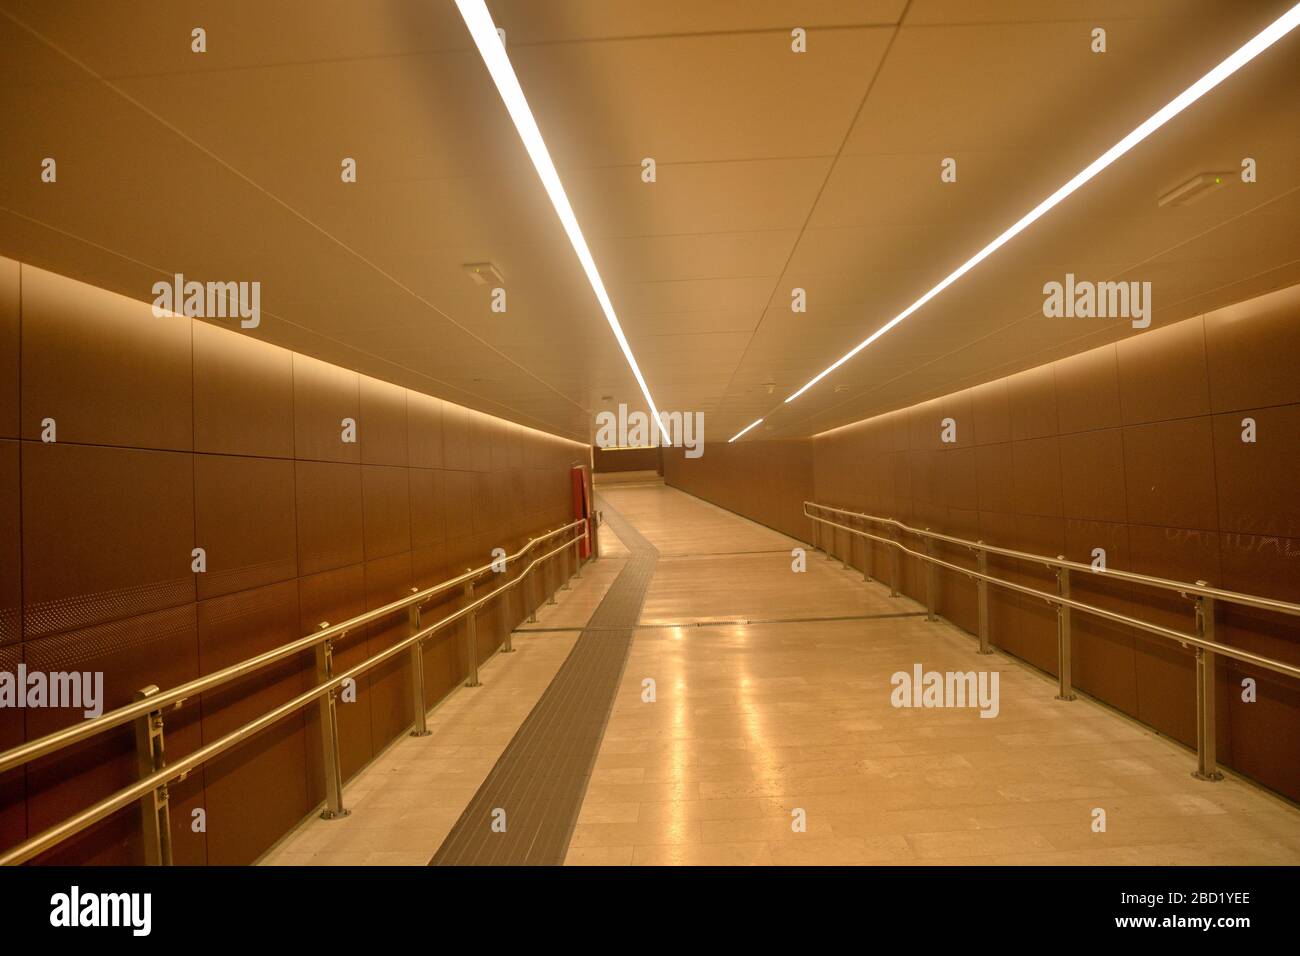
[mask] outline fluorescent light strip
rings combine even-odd
[[[730,439],[729,438],[728,443],[733,443],[755,427],[762,423],[764,419],[760,418],[744,428]]]
[[[1050,210],[1178,114],[1256,57],[1300,24],[1300,4],[1297,4],[1150,117],[930,290],[786,399],[787,405],[915,312]]]
[[[671,439],[661,419],[643,375],[629,345],[543,139],[484,0],[456,0],[457,6],[500,94],[583,268],[604,314],[627,361],[666,443],[671,445]]]

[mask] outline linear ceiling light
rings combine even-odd
[[[458,8],[500,94],[583,268],[605,316],[632,371],[664,440],[671,445],[671,439],[660,417],[647,384],[625,336],[557,172],[490,14],[483,0],[456,0]]]
[[[734,442],[751,430],[763,422],[764,419],[760,418],[744,428],[730,439],[727,441],[730,443]]]
[[[786,399],[785,403],[791,402],[911,315],[1070,195],[1097,175],[1166,123],[1272,45],[1300,24],[1300,3],[1296,5],[1185,90],[1104,153],[930,290]]]

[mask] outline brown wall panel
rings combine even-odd
[[[810,440],[758,441],[706,445],[700,458],[687,459],[682,448],[663,449],[665,483],[761,523],[797,539],[809,541],[812,533],[810,522],[803,514],[802,502],[811,499],[813,489],[812,444]]]
[[[409,444],[407,398],[407,389],[365,376],[359,378],[360,420],[365,424],[359,435],[361,459],[364,464],[406,466],[409,462]]]
[[[1004,588],[990,587],[988,591],[988,608],[990,641],[1003,649],[1024,657],[1025,638],[1021,634],[1023,624],[1020,613],[1021,596]],[[1015,549],[1019,542],[1015,514],[984,511],[980,515],[980,539],[993,546]],[[986,562],[991,575],[1011,580],[1019,580],[1019,561],[991,554]]]
[[[360,433],[363,426],[360,420],[359,375],[355,372],[335,366],[295,353],[293,359],[295,430],[295,454],[298,459],[360,463]],[[345,430],[343,422],[348,419],[357,423],[356,442],[344,442]]]
[[[445,529],[447,542],[462,542],[473,534],[473,511],[472,492],[474,481],[470,473],[462,471],[448,471],[444,473]]]
[[[518,429],[516,425],[489,417],[486,420],[488,424],[490,455],[489,469],[493,474],[504,473],[510,466],[510,443],[512,433]]]
[[[290,579],[298,575],[297,552],[295,464],[288,460],[211,455],[197,455],[194,459],[195,524],[197,546],[206,549],[207,572],[197,575],[198,598],[204,599]]]
[[[203,767],[204,807],[207,812],[208,862],[219,866],[251,863],[308,812],[305,716],[301,710]],[[211,673],[301,637],[297,580],[288,581],[199,602],[197,613],[200,673]],[[315,684],[314,657],[306,653],[202,696],[202,735],[204,744],[211,743]],[[250,812],[249,795],[257,801],[256,812]]]
[[[295,442],[293,353],[204,322],[193,323],[194,402],[194,451],[293,459]]]
[[[364,558],[364,519],[361,466],[342,463],[299,461],[295,463],[296,484],[298,559],[300,574],[307,575],[361,562]]]
[[[1068,518],[1117,523],[1124,523],[1127,518],[1123,434],[1119,428],[1103,428],[1097,430],[1061,436],[1059,440],[1060,468],[1063,513]]]
[[[1057,674],[1057,617],[1055,608],[1046,602],[1027,595],[1020,595],[1016,611],[1023,658],[1048,673]],[[1064,553],[1064,520],[1058,517],[1029,514],[1016,514],[1016,548],[1027,553],[1057,556]],[[1057,588],[1055,573],[1036,562],[1021,561],[1011,579],[1040,591],[1054,593]]]
[[[1300,403],[1300,336],[1300,286],[1294,286],[1208,314],[1205,318],[1205,333],[1212,411],[1223,412],[1257,407]]]
[[[411,547],[411,521],[408,468],[378,465],[361,465],[364,556],[367,561],[409,551]]]
[[[1054,368],[1048,364],[1007,377],[1007,393],[1010,412],[1012,441],[1023,441],[1049,437],[1059,434],[1057,403],[1054,386]]]
[[[0,647],[21,640],[22,616],[21,519],[20,475],[20,442],[0,439]]]
[[[1277,754],[1300,754],[1300,686],[1297,682],[1249,664],[1227,660],[1220,676],[1221,704],[1230,732],[1232,765],[1286,794],[1300,792],[1300,760],[1277,761]],[[1227,534],[1222,536],[1223,587],[1236,590],[1256,591],[1300,603],[1300,539],[1271,536]],[[1248,608],[1223,607],[1219,614],[1217,639],[1253,652],[1300,665],[1300,651],[1293,626],[1275,616]],[[1243,700],[1245,678],[1255,680],[1257,700],[1250,702]]]
[[[440,470],[429,468],[410,468],[408,472],[408,493],[409,499],[411,548],[416,549],[440,549],[445,541],[444,508],[444,475]]]
[[[477,477],[470,485],[471,519],[471,533],[477,538],[502,538],[498,507],[498,488],[491,474],[485,477]],[[499,540],[493,546],[500,544]]]
[[[0,256],[0,438],[17,438],[20,433],[20,317],[19,297],[20,281],[19,264],[15,261]]]
[[[662,448],[657,446],[652,448],[605,449],[596,448],[593,453],[593,469],[595,473],[608,473],[632,471],[660,471],[662,467]]]
[[[409,463],[412,467],[443,468],[443,403],[440,399],[407,390],[408,449]]]
[[[1203,416],[1209,413],[1209,389],[1203,320],[1193,319],[1149,331],[1123,340],[1116,345],[1123,424],[1130,425]]]
[[[989,445],[1011,441],[1010,410],[1007,384],[1005,378],[972,388],[972,414],[974,426],[974,439],[977,445]]]
[[[1075,682],[1094,696],[1128,713],[1137,713],[1135,636],[1132,630],[1092,615],[1076,614],[1072,616],[1072,671]],[[1128,526],[1123,523],[1066,518],[1065,527],[1065,555],[1068,559],[1090,565],[1102,557],[1107,568],[1130,569],[1134,566],[1128,549]],[[1132,613],[1135,609],[1132,586],[1097,574],[1071,574],[1071,595],[1081,601],[1121,613]],[[1099,548],[1105,555],[1093,554]]]
[[[1016,480],[1012,444],[1006,442],[979,447],[976,451],[977,497],[980,511],[995,513],[1013,513],[1016,503]]]
[[[21,841],[27,836],[26,823],[26,776],[24,767],[0,773],[0,846],[9,846]],[[0,712],[0,751],[22,744],[25,740],[24,711],[14,708],[2,708]],[[19,643],[0,646],[0,671],[15,673],[22,660],[23,648]]]
[[[1012,442],[1012,469],[1015,493],[1015,510],[1018,514],[1044,516],[1059,516],[1063,514],[1061,464],[1058,438],[1053,436]]]
[[[112,707],[149,683],[165,688],[363,612],[488,560],[491,547],[513,545],[569,518],[569,461],[589,459],[589,447],[509,423],[257,341],[236,330],[195,320],[154,318],[148,306],[0,259],[0,370],[15,365],[0,385],[0,666],[11,671],[24,656],[35,669],[80,663],[104,669]],[[324,798],[318,709],[310,706],[171,788],[177,863],[251,862]],[[8,846],[135,778],[132,732],[127,728],[0,779],[0,846]],[[314,652],[191,703],[166,717],[167,753],[178,755],[227,732],[316,681]],[[343,773],[349,778],[410,724],[411,709],[407,655],[358,679],[356,701],[339,703]],[[137,811],[121,812],[45,857],[40,862],[139,862],[143,857]],[[431,705],[463,682],[468,669],[463,627],[451,627],[426,642],[426,699]],[[351,667],[407,634],[406,615],[336,641],[335,669]],[[59,726],[69,715],[0,711],[0,749]],[[522,602],[495,602],[479,619],[480,654],[490,654],[525,613]],[[58,443],[40,442],[40,417],[58,417]],[[425,618],[459,605],[460,593],[430,603]],[[192,832],[191,810],[208,810],[208,833]],[[357,420],[357,444],[341,441],[342,418]],[[207,572],[191,573],[191,550],[206,549]],[[20,329],[24,390],[17,392]]]
[[[24,632],[30,638],[195,601],[195,582],[191,567],[194,544],[193,456],[181,453],[58,443],[25,442],[23,450],[23,534]]]
[[[104,712],[134,701],[137,691],[151,684],[168,688],[192,679],[198,675],[198,648],[195,604],[190,604],[28,641],[25,646],[25,661],[30,671],[102,672]],[[137,778],[133,728],[128,725],[28,764],[27,785],[29,830],[37,834]],[[39,858],[46,863],[142,864],[139,808],[132,806]],[[201,782],[195,777],[173,788],[172,833],[176,863],[203,863],[205,856],[204,834],[194,834],[189,826],[190,810],[200,805]],[[168,711],[163,721],[167,752],[173,759],[195,750],[200,745],[199,708],[192,705]],[[26,710],[26,738],[35,739],[85,719],[81,710],[42,708]]]
[[[1215,530],[1219,526],[1214,476],[1212,425],[1208,416],[1126,427],[1123,431],[1128,520],[1136,524]]]
[[[1114,344],[1080,353],[1055,363],[1055,376],[1059,430],[1061,435],[1116,427],[1122,424],[1117,353]]]
[[[444,443],[443,448],[443,466],[449,470],[464,471],[473,471],[473,453],[471,448],[470,419],[471,413],[469,409],[449,403],[443,403],[442,423]]]
[[[978,483],[978,457],[977,450],[973,448],[956,448],[943,455],[944,474],[942,479],[945,489],[948,508],[961,511],[977,512],[979,508]]]
[[[409,654],[405,652],[369,671],[372,747],[377,752],[391,739],[410,727],[412,718]],[[411,591],[411,561],[409,553],[404,552],[365,562],[364,573],[367,611],[406,597]],[[366,653],[372,656],[392,646],[410,633],[405,613],[371,626],[366,632]]]
[[[1288,538],[1300,538],[1300,416],[1300,403],[1272,408],[1261,408],[1213,416],[1213,446],[1219,517],[1221,530],[1251,534],[1279,535]],[[1242,420],[1247,417],[1256,420],[1255,442],[1244,442]]]
[[[482,413],[469,409],[469,442],[471,454],[471,467],[474,472],[486,473],[491,470],[491,450],[490,423],[495,420]]]
[[[22,273],[22,437],[40,441],[44,418],[56,420],[58,441],[162,449],[191,450],[193,441],[192,364],[191,319],[179,316],[154,316],[148,305],[24,265]]]

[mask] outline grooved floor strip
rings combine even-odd
[[[868,621],[896,618],[922,617],[926,615],[926,611],[905,611],[899,612],[868,614],[771,618],[735,619],[720,619],[642,624],[636,625],[637,629],[691,628],[727,627],[766,624]],[[569,632],[580,630],[598,629],[589,625],[585,628],[569,627],[521,627],[515,633]]]
[[[659,555],[659,551],[598,494],[594,497],[607,522],[631,554],[587,623],[571,652],[431,861],[430,865],[561,865],[564,861],[629,652],[637,620]]]

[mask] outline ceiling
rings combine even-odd
[[[1291,0],[658,0],[490,0],[489,5],[659,409],[704,412],[707,442],[723,441],[760,415],[768,418],[751,436],[804,436],[1134,334],[1126,321],[1043,318],[1042,284],[1065,277],[1152,281],[1155,327],[1300,281],[1300,31],[1284,39],[871,347],[788,406],[782,400],[908,304],[1289,6]],[[261,281],[263,326],[249,334],[541,429],[590,441],[598,410],[643,402],[510,120],[451,0],[300,0],[203,2],[0,0],[0,253],[147,301],[159,277]],[[1257,159],[1258,183],[1233,182],[1188,207],[1159,209],[1156,197],[1198,172],[1238,169],[1243,156]],[[498,315],[461,265],[492,261],[505,275],[508,311]],[[42,157],[58,158],[58,184],[38,181]],[[790,52],[791,27],[807,29],[807,53]],[[340,182],[341,158],[357,159],[358,182]],[[1107,53],[1090,52],[1092,27],[1107,29]],[[957,183],[940,183],[942,158],[957,159]],[[192,27],[207,30],[208,52],[190,52]],[[807,313],[790,312],[793,287],[807,290]],[[656,159],[657,182],[641,182],[644,157]]]

